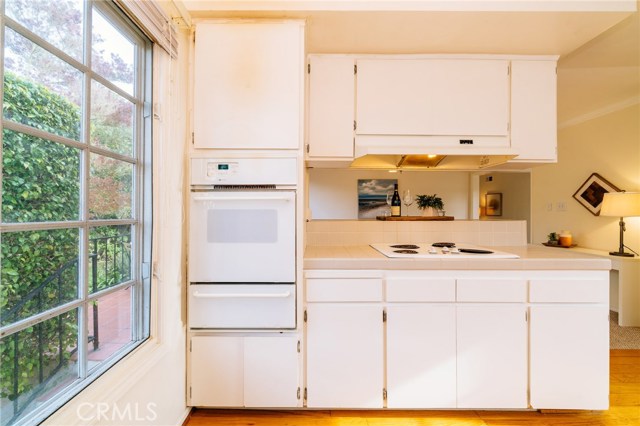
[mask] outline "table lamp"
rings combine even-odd
[[[602,205],[600,212],[600,216],[612,216],[620,218],[619,224],[620,230],[619,247],[618,251],[608,253],[611,255],[629,257],[634,257],[633,253],[624,252],[625,247],[623,239],[625,227],[624,217],[635,216],[640,216],[640,192],[612,192],[604,194]]]

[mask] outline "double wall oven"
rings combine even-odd
[[[191,176],[188,273],[189,277],[189,322],[191,328],[214,329],[294,329],[296,325],[296,204],[297,160],[293,158],[192,158]]]

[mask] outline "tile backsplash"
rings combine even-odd
[[[361,245],[375,243],[409,243],[447,241],[458,242],[487,246],[515,246],[527,244],[527,222],[523,220],[467,220],[445,221],[379,221],[345,220],[313,220],[306,223],[306,245],[311,246]]]

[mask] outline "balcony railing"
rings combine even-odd
[[[24,410],[47,389],[48,382],[52,380],[60,370],[68,365],[70,359],[78,350],[77,342],[72,348],[66,343],[72,336],[65,336],[65,332],[77,336],[77,330],[73,328],[65,328],[61,316],[57,316],[56,333],[56,347],[54,351],[46,340],[44,322],[34,325],[37,344],[37,354],[22,353],[19,339],[20,333],[15,333],[5,339],[13,339],[12,366],[13,364],[12,389],[4,389],[4,393],[11,394],[8,398],[12,403],[13,407],[11,419],[3,419],[2,424],[9,425],[22,414]],[[131,279],[131,253],[130,234],[102,237],[90,239],[89,269],[89,292],[94,293]],[[8,324],[34,314],[34,310],[41,312],[51,307],[55,301],[57,307],[65,302],[65,296],[72,283],[76,292],[79,287],[78,258],[74,257],[62,265],[41,283],[28,292],[20,301],[7,310],[0,312],[0,324]],[[33,378],[30,388],[20,390],[20,357],[29,357],[37,363],[38,376]],[[93,303],[92,325],[87,342],[92,343],[93,351],[98,350],[100,344],[99,333],[99,318],[98,303]],[[20,398],[23,393],[33,390],[26,398]],[[70,284],[69,277],[73,277]]]

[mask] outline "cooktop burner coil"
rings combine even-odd
[[[490,254],[494,253],[493,251],[482,249],[465,248],[461,248],[460,247],[459,252],[464,253],[483,254]]]
[[[402,249],[398,250],[394,250],[394,253],[407,254],[417,254],[418,252],[419,251],[408,249]]]
[[[456,246],[456,244],[451,242],[436,242],[431,244],[434,247],[443,247],[452,248]]]
[[[421,248],[417,245],[413,244],[399,244],[395,245],[392,245],[389,247],[401,249],[406,249],[415,250]]]

